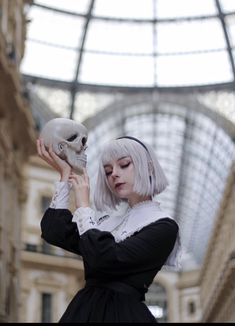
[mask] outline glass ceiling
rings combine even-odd
[[[229,0],[101,0],[36,0],[28,9],[29,22],[25,55],[22,63],[21,70],[24,75],[34,76],[34,80],[52,82],[58,81],[76,90],[80,85],[102,85],[128,87],[159,88],[196,86],[219,84],[234,85],[235,76],[235,1]]]
[[[229,0],[58,0],[35,0],[33,5],[29,6],[27,15],[29,19],[26,47],[21,70],[26,81],[30,81],[36,94],[48,104],[59,116],[70,117],[83,122],[90,130],[88,151],[89,163],[89,173],[92,183],[97,170],[96,159],[104,141],[125,134],[131,134],[153,145],[170,181],[170,187],[160,196],[160,200],[169,212],[178,219],[182,226],[183,244],[190,251],[195,262],[199,264],[202,262],[209,237],[211,233],[230,168],[235,159],[234,139],[235,105],[235,1]],[[198,101],[191,107],[192,94],[189,94],[185,106],[176,97],[171,101],[160,90],[175,91],[176,96],[181,91],[197,89],[211,91],[205,95],[196,96]],[[223,120],[220,114],[233,122],[231,135],[225,125],[220,127]],[[214,90],[220,90],[220,95]],[[232,92],[222,94],[227,90]]]

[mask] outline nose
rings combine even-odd
[[[114,180],[116,178],[119,177],[118,169],[115,167],[113,167],[112,174],[113,175],[111,175]]]

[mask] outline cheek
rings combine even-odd
[[[127,171],[129,179],[130,180],[134,182],[134,178],[135,172],[134,174],[134,169],[133,165],[131,165],[129,170]]]

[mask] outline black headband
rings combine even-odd
[[[129,139],[133,140],[137,142],[144,147],[147,152],[149,153],[148,149],[147,148],[141,141],[134,137],[130,136],[121,136],[123,137],[118,137],[117,140],[120,139],[126,138]]]

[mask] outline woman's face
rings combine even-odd
[[[124,199],[129,199],[132,194],[133,196],[134,178],[134,167],[133,162],[130,156],[126,156],[120,158],[116,160],[113,160],[104,165],[105,172],[109,186],[112,192],[118,197]]]

